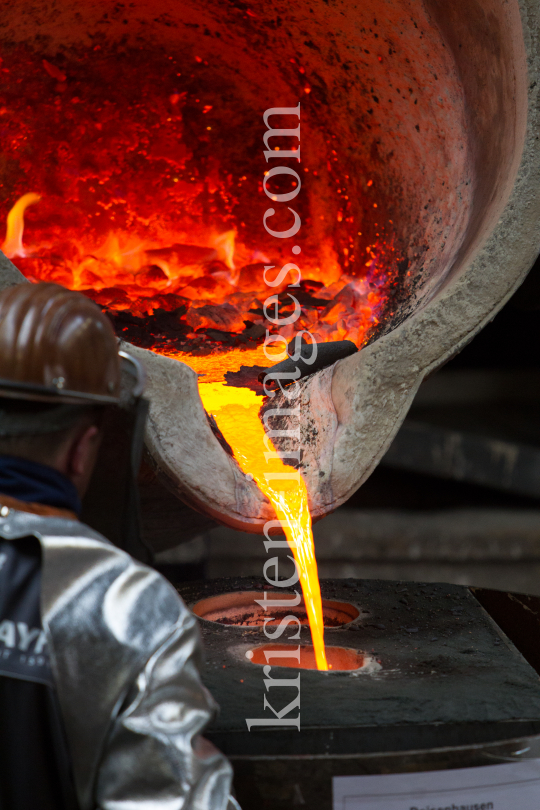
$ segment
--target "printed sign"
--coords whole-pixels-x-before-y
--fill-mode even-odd
[[[531,759],[508,764],[464,769],[378,776],[333,777],[333,810],[540,810],[540,759]]]

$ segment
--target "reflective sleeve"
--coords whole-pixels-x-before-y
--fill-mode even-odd
[[[201,682],[197,665],[200,657],[200,640],[196,619],[185,611],[169,637],[153,655],[135,680],[112,725],[98,771],[95,798],[99,810],[214,810],[239,810],[239,806],[231,794],[232,768],[226,758],[209,742],[200,736],[202,731],[215,714],[217,707],[209,693]]]

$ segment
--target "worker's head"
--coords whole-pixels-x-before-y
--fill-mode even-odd
[[[84,494],[94,467],[101,438],[101,429],[105,408],[118,402],[120,387],[120,365],[116,340],[109,321],[92,301],[80,294],[50,283],[34,284],[25,283],[0,292],[0,454],[21,457],[51,466],[63,473],[74,483],[80,495]]]

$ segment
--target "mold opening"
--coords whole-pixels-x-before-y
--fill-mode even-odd
[[[277,625],[287,616],[294,615],[302,625],[308,625],[306,609],[303,599],[298,605],[287,606],[282,604],[272,608],[269,592],[241,591],[218,595],[201,600],[191,607],[192,612],[201,619],[225,625],[252,627]],[[335,628],[344,626],[357,619],[360,613],[353,604],[322,599],[324,626],[328,628]],[[282,593],[276,595],[276,601],[282,602],[289,598],[294,601],[294,594]],[[256,600],[265,601],[268,606],[266,610]]]
[[[246,651],[246,658],[253,664],[278,666],[290,668],[317,670],[314,648],[310,645],[302,645],[298,647],[280,644],[267,644]],[[326,646],[326,654],[329,670],[336,671],[353,671],[363,669],[372,663],[372,659],[360,652],[349,648]]]

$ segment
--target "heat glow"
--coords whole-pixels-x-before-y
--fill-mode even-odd
[[[169,54],[166,49],[124,44],[111,50],[93,39],[91,45],[76,47],[45,59],[35,50],[11,42],[0,54],[0,129],[2,141],[0,196],[8,218],[4,250],[29,281],[53,281],[90,297],[110,316],[119,338],[186,363],[198,373],[202,400],[214,416],[243,470],[252,474],[284,522],[301,570],[302,587],[314,596],[310,616],[313,638],[322,640],[319,591],[305,483],[265,479],[266,472],[292,472],[279,458],[265,461],[264,432],[258,413],[263,400],[247,390],[224,385],[226,372],[270,364],[262,346],[267,330],[290,341],[299,330],[308,330],[318,342],[349,339],[361,348],[393,313],[400,258],[394,246],[394,227],[368,166],[359,171],[339,133],[321,131],[317,104],[302,98],[302,122],[317,137],[304,140],[298,170],[308,190],[297,202],[303,225],[300,254],[290,255],[291,244],[268,235],[260,223],[266,203],[260,164],[263,122],[252,106],[256,96],[243,92],[218,64],[202,58],[187,47]],[[281,318],[294,312],[287,293],[293,291],[303,310],[296,322],[276,328],[263,308],[270,292],[278,294]],[[265,265],[277,269],[294,260],[302,271],[299,287],[289,288],[290,276],[275,288],[265,277]],[[290,189],[276,177],[267,187],[277,194]]]
[[[3,249],[7,256],[23,260],[25,273],[30,280],[52,280],[82,292],[111,311],[129,309],[131,313],[150,314],[156,309],[187,311],[186,320],[193,330],[206,327],[237,331],[244,327],[246,315],[252,324],[265,324],[264,318],[247,315],[247,307],[259,306],[267,293],[260,262],[247,266],[250,272],[242,274],[242,262],[246,261],[247,249],[236,245],[234,231],[209,236],[207,246],[192,245],[173,240],[170,248],[151,246],[131,237],[112,232],[100,246],[89,247],[81,242],[72,244],[60,263],[57,258],[58,246],[38,243],[25,248],[23,242],[25,209],[41,200],[38,194],[28,193],[19,198],[9,213]],[[245,365],[269,365],[261,344],[255,349],[230,348],[225,352],[191,354],[162,346],[152,347],[154,351],[176,357],[189,365],[200,375],[199,391],[206,411],[214,416],[242,471],[253,479],[271,503],[280,522],[296,562],[310,626],[317,669],[328,670],[324,642],[323,614],[306,485],[300,473],[285,465],[266,433],[258,414],[264,399],[249,389],[224,385],[224,374]],[[288,340],[301,328],[309,329],[319,342],[347,338],[361,345],[377,320],[386,297],[372,280],[377,278],[377,255],[374,247],[368,265],[375,270],[363,280],[338,275],[336,268],[327,270],[327,286],[313,287],[312,308],[304,311],[297,325],[277,330]],[[308,274],[314,281],[319,269],[312,267]],[[269,261],[268,257],[251,254],[250,259]],[[276,353],[273,363],[283,359],[284,355]]]

